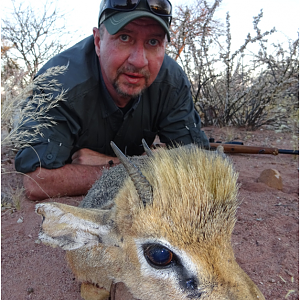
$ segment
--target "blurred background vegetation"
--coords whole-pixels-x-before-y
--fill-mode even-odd
[[[263,11],[253,18],[254,37],[249,34],[245,37],[245,42],[236,49],[232,49],[230,16],[228,12],[225,25],[218,21],[215,15],[222,0],[216,0],[210,4],[201,0],[174,7],[171,31],[171,41],[167,47],[167,53],[179,63],[186,73],[191,84],[191,91],[196,108],[201,117],[203,127],[213,125],[220,127],[229,126],[245,127],[251,131],[264,126],[271,129],[292,131],[298,134],[299,94],[299,39],[282,41],[285,43],[270,44],[267,39],[276,33],[276,28],[272,28],[268,31],[262,32],[260,28],[260,22],[263,17]],[[66,14],[59,11],[54,2],[48,1],[38,11],[28,3],[24,3],[13,0],[13,10],[2,18],[1,49],[1,85],[2,119],[1,128],[9,134],[17,124],[21,107],[25,103],[21,100],[25,90],[28,95],[29,87],[36,73],[48,59],[69,46],[75,31],[70,34],[65,25]],[[256,51],[248,50],[249,46],[254,44]]]

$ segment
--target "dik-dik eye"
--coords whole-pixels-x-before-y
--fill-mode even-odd
[[[170,265],[174,260],[174,254],[167,248],[158,244],[149,244],[144,246],[144,254],[149,264],[154,266],[155,267],[166,267]]]

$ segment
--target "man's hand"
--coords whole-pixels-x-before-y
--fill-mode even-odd
[[[108,156],[97,152],[86,148],[84,148],[79,150],[72,155],[72,164],[88,165],[95,166],[104,165],[102,166],[108,165],[110,161],[113,161],[113,165],[119,163],[119,159],[115,157]]]

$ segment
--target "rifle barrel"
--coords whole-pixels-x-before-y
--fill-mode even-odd
[[[299,150],[290,150],[282,149],[278,149],[278,153],[281,154],[290,154],[299,155]]]

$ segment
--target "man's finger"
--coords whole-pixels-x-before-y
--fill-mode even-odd
[[[79,153],[77,153],[81,150],[77,151],[73,154],[71,158],[73,162],[76,158],[78,158],[79,157]]]

